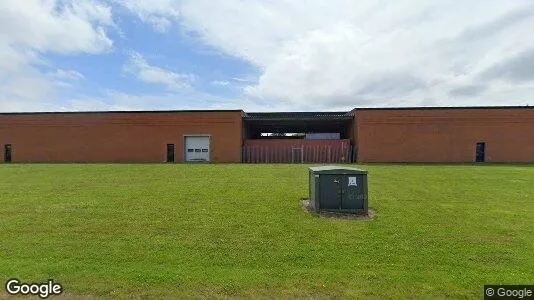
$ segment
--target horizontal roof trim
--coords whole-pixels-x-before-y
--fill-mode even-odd
[[[239,112],[244,113],[243,110],[155,110],[151,111],[147,110],[133,110],[131,111],[68,111],[46,112],[0,112],[0,115],[45,115],[68,114],[135,114],[139,113],[143,114],[156,113],[206,113],[229,112]]]
[[[534,108],[534,106],[452,106],[450,107],[376,107],[360,108],[356,108],[355,111],[362,110],[450,110],[473,109],[530,109]]]
[[[341,112],[282,112],[252,113],[245,113],[243,118],[246,120],[274,120],[309,119],[352,119],[355,114],[351,111],[348,112],[345,111]]]
[[[434,107],[370,107],[356,108],[350,111],[326,112],[255,112],[247,113],[240,109],[230,110],[142,110],[120,111],[76,111],[32,112],[0,112],[0,115],[44,115],[77,114],[133,114],[164,113],[201,113],[234,112],[239,112],[243,114],[243,118],[248,120],[275,119],[286,119],[297,118],[302,119],[306,118],[325,119],[342,119],[354,116],[354,113],[360,110],[451,110],[474,109],[486,110],[489,109],[534,109],[534,106],[466,106]]]

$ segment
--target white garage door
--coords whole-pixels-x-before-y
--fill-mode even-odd
[[[185,136],[185,162],[192,162],[199,161],[210,162],[210,136]]]

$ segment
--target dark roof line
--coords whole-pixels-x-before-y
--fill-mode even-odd
[[[473,109],[533,109],[534,106],[530,106],[525,106],[456,106],[446,107],[440,106],[442,107],[369,107],[357,108],[353,111],[364,110],[450,110]]]
[[[347,112],[344,111],[340,112],[264,112],[262,113],[258,112],[244,113],[244,119],[291,119],[296,118],[300,119],[309,118],[314,119],[312,118],[327,119],[346,118],[353,117],[354,113],[351,111]]]
[[[45,112],[0,112],[0,115],[45,115],[68,114],[129,114],[134,114],[139,113],[143,114],[152,113],[203,113],[205,112],[210,113],[215,112],[213,113],[220,112],[239,112],[244,113],[243,110],[239,110],[234,110],[143,110],[121,111],[67,111]]]
[[[251,112],[247,113],[240,109],[228,110],[143,110],[121,111],[66,111],[44,112],[0,112],[0,115],[44,115],[67,114],[126,114],[139,113],[143,114],[150,113],[201,113],[205,112],[209,113],[214,112],[241,112],[244,118],[252,119],[255,118],[289,118],[293,117],[324,118],[347,117],[353,116],[358,110],[450,110],[473,109],[534,109],[534,106],[530,106],[467,106],[435,107],[368,107],[356,108],[350,111],[324,112]]]

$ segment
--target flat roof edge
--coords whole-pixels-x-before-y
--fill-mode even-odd
[[[474,109],[480,110],[495,109],[534,109],[534,106],[527,106],[451,106],[447,107],[443,106],[439,107],[369,107],[355,108],[352,110],[344,112],[331,112],[329,111],[319,112],[246,112],[242,109],[216,110],[136,110],[126,111],[122,110],[112,111],[54,111],[32,112],[0,112],[0,115],[39,115],[74,114],[138,114],[161,113],[204,113],[237,112],[241,113],[244,119],[252,120],[273,119],[276,114],[279,119],[290,119],[301,113],[308,114],[326,114],[321,116],[313,116],[314,119],[320,118],[322,119],[337,118],[342,119],[352,117],[356,111],[389,110],[451,110]],[[296,115],[285,117],[280,117],[280,114],[294,114]],[[254,115],[249,117],[248,114]]]
[[[68,114],[133,114],[166,113],[209,113],[232,112],[237,112],[244,113],[244,111],[236,109],[237,110],[143,110],[121,111],[72,111],[36,112],[0,112],[0,115],[45,115]]]
[[[373,107],[355,108],[354,111],[365,110],[449,110],[472,109],[534,109],[534,106],[530,106],[525,106],[458,106],[442,107],[444,106],[438,107]]]

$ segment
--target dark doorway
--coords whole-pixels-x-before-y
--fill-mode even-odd
[[[485,145],[487,145],[483,142],[480,142],[476,144],[476,155],[475,162],[485,162]]]
[[[9,163],[12,161],[12,148],[11,144],[6,144],[4,147],[4,162]]]
[[[175,151],[174,144],[167,144],[167,162],[175,162]]]

